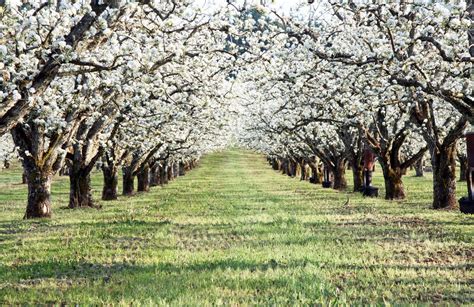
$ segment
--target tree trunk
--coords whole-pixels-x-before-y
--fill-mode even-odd
[[[364,170],[363,165],[360,164],[359,161],[356,161],[352,163],[353,181],[354,185],[353,190],[355,192],[359,192],[363,190],[364,184]]]
[[[81,169],[76,171],[71,169],[69,173],[70,183],[70,191],[69,208],[94,207],[91,190],[91,186],[90,173],[85,174],[85,172]]]
[[[346,170],[345,165],[345,161],[343,160],[341,161],[337,161],[337,162],[333,170],[334,179],[333,182],[333,189],[340,190],[345,190],[347,187],[347,181],[345,177],[345,172]]]
[[[424,175],[424,161],[423,157],[416,162],[414,166],[415,168],[415,176],[418,177],[423,177]]]
[[[440,148],[438,151],[432,153],[433,181],[433,209],[449,209],[457,207],[456,192],[456,181],[455,168],[456,164],[455,160],[456,154],[456,145],[455,143],[450,146]]]
[[[301,173],[300,180],[305,181],[307,178],[307,174],[305,166],[306,166],[305,162],[303,159],[300,163]]]
[[[297,172],[297,163],[295,161],[291,160],[290,159],[289,166],[289,174],[287,174],[291,177],[295,177]]]
[[[129,196],[134,194],[134,178],[133,171],[130,166],[125,166],[122,168],[123,176],[123,195],[125,196]]]
[[[39,170],[30,170],[32,171],[27,171],[28,175],[28,199],[27,208],[25,216],[26,219],[35,218],[47,218],[51,217],[51,202],[50,198],[51,194],[51,175],[46,172],[43,172]]]
[[[60,169],[59,174],[61,176],[69,176],[70,174],[70,165],[69,167],[68,163],[65,163],[63,167]]]
[[[175,162],[174,164],[173,162],[173,179],[177,178],[179,175],[179,164]]]
[[[182,162],[180,162],[179,165],[179,176],[185,176],[186,171],[185,170],[185,164]]]
[[[164,165],[160,167],[160,183],[161,185],[165,185],[168,184],[168,172],[167,174],[168,168],[166,164],[164,164]]]
[[[467,179],[467,173],[468,165],[467,156],[465,155],[458,155],[458,156],[460,163],[460,176],[459,181],[466,181]]]
[[[279,170],[279,168],[278,161],[276,159],[272,159],[272,166],[273,170]]]
[[[102,196],[102,200],[108,201],[109,200],[117,200],[118,198],[118,171],[116,167],[114,166],[106,166],[104,163],[102,166],[103,178],[104,186],[103,184]]]
[[[385,199],[390,200],[394,200],[399,199],[397,200],[405,199],[406,196],[402,179],[402,170],[399,168],[395,169],[391,168],[386,165],[383,165],[383,173],[384,177],[386,194],[385,195]]]
[[[154,163],[152,167],[150,169],[150,186],[153,187],[157,186],[160,184],[159,179],[159,165],[158,163]]]
[[[287,175],[288,173],[288,159],[283,159],[281,164],[281,168],[282,174]]]
[[[28,177],[26,172],[24,171],[23,170],[22,177],[22,184],[27,184]]]
[[[168,182],[173,180],[174,178],[174,172],[173,174],[174,170],[173,163],[172,164],[168,166],[167,174],[168,176]]]
[[[311,169],[311,173],[310,182],[314,184],[321,184],[322,182],[322,174],[319,169],[317,161],[315,162],[310,162],[309,165]]]
[[[138,183],[137,191],[140,192],[147,192],[149,191],[150,183],[150,169],[148,164],[146,164],[140,168],[140,170],[137,175]]]

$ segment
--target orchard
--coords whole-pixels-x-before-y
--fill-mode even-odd
[[[422,303],[474,304],[472,285],[474,189],[474,3],[470,1],[322,1],[159,0],[10,0],[0,1],[0,161],[0,247],[0,304],[211,304],[250,305]]]

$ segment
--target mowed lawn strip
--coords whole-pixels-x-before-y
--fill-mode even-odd
[[[22,171],[18,168],[0,172],[0,304],[47,303],[202,305],[217,304],[259,304],[398,303],[435,303],[474,304],[473,242],[474,218],[454,211],[437,211],[429,209],[432,196],[430,177],[416,178],[410,172],[404,179],[408,193],[408,200],[400,202],[364,198],[357,193],[334,191],[284,176],[272,170],[261,155],[235,149],[206,156],[198,168],[164,187],[153,188],[151,192],[108,202],[99,202],[102,177],[99,171],[93,175],[94,196],[103,209],[67,210],[68,181],[66,177],[56,178],[53,187],[53,219],[22,221],[26,199],[26,186],[19,184]],[[383,192],[383,179],[377,171],[374,182]],[[458,195],[466,194],[465,184],[461,182]]]

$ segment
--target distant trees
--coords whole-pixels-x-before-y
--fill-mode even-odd
[[[6,134],[0,137],[0,164],[1,162],[0,168],[9,168],[11,164],[11,163],[17,156],[17,155],[13,141],[10,135]]]
[[[335,167],[339,163],[345,165],[349,160],[354,172],[354,186],[360,187],[360,158],[363,147],[368,146],[377,156],[383,170],[387,199],[403,199],[406,195],[401,179],[407,168],[415,164],[428,151],[431,157],[431,165],[434,173],[433,190],[433,208],[447,208],[455,206],[455,172],[456,144],[463,134],[469,121],[473,120],[473,87],[472,70],[473,58],[470,52],[470,15],[465,3],[428,4],[403,2],[386,4],[320,2],[318,6],[319,20],[288,19],[275,12],[267,13],[284,25],[283,29],[272,28],[260,41],[271,41],[269,50],[259,50],[258,43],[251,52],[262,59],[260,67],[240,76],[247,82],[251,98],[262,102],[258,110],[255,105],[244,101],[248,125],[243,131],[242,142],[271,156],[287,156],[292,152],[284,149],[293,146],[306,148],[306,157],[318,156],[333,173],[335,188],[344,187],[341,174],[344,167]],[[254,139],[263,140],[270,144],[255,143]]]
[[[91,192],[90,173],[100,161],[104,175],[103,200],[117,199],[118,170],[122,167],[124,176],[124,195],[131,195],[134,191],[134,178],[138,175],[139,182],[138,191],[147,191],[150,183],[149,169],[166,169],[158,175],[172,174],[163,183],[180,173],[174,169],[181,164],[182,174],[201,154],[221,145],[216,138],[228,139],[228,134],[216,132],[228,124],[227,106],[222,96],[226,88],[229,63],[236,58],[230,51],[225,51],[228,28],[220,15],[200,13],[191,3],[179,1],[156,2],[142,1],[126,3],[111,1],[87,3],[63,0],[55,2],[34,2],[17,7],[7,7],[4,13],[6,34],[0,41],[3,77],[1,92],[0,134],[10,131],[21,158],[28,184],[28,203],[25,218],[50,217],[52,213],[50,195],[52,178],[61,169],[66,169],[70,179],[70,208],[95,207]]]
[[[321,182],[323,172],[336,190],[345,190],[348,184],[345,175],[349,164],[354,176],[354,192],[363,189],[363,153],[368,147],[377,157],[384,172],[386,199],[404,199],[406,195],[402,178],[406,171],[429,152],[433,173],[433,208],[442,208],[455,206],[455,162],[459,140],[473,116],[472,45],[470,8],[464,3],[359,3],[319,2],[315,16],[308,19],[296,12],[292,18],[261,5],[231,2],[222,7],[203,10],[190,1],[37,1],[18,6],[6,5],[2,13],[0,45],[0,136],[10,133],[23,165],[28,184],[27,218],[51,216],[50,184],[58,170],[66,170],[70,178],[69,208],[96,207],[91,191],[90,175],[96,165],[100,165],[104,178],[102,200],[117,199],[119,174],[122,169],[123,196],[148,191],[150,186],[163,184],[192,167],[202,154],[225,145],[231,138],[268,155],[273,167],[293,177],[300,169],[302,180],[307,178],[307,170],[312,169],[312,183]]]

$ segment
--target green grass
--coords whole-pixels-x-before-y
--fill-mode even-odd
[[[231,150],[205,157],[199,168],[163,188],[155,188],[149,193],[112,202],[101,202],[103,209],[67,210],[68,178],[56,178],[53,188],[54,215],[51,220],[22,221],[27,193],[24,185],[18,184],[21,172],[18,168],[0,173],[0,304],[48,303],[201,305],[220,304],[244,305],[253,304],[302,304],[433,303],[474,304],[473,242],[474,218],[457,212],[430,210],[431,180],[427,178],[416,178],[408,174],[405,179],[409,199],[400,203],[364,198],[358,194],[340,193],[283,176],[270,169],[263,157],[244,151]],[[93,179],[95,199],[100,199],[101,175],[95,172]],[[374,184],[382,188],[382,178],[377,173]],[[348,196],[351,203],[343,206]],[[466,193],[463,186],[458,195]]]

